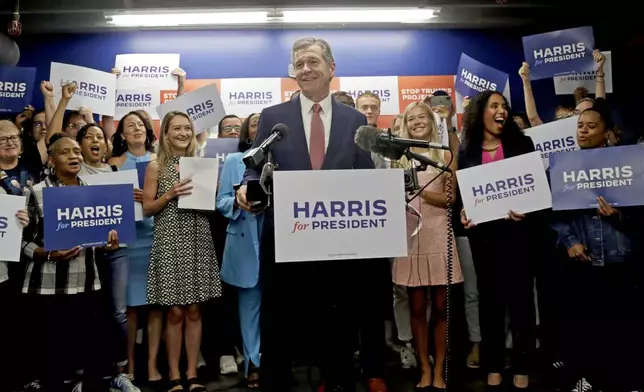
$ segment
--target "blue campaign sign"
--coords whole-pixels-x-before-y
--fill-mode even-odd
[[[109,232],[113,229],[118,232],[119,242],[123,244],[136,240],[134,207],[131,183],[121,185],[73,186],[49,187],[43,189],[44,240],[45,250],[49,251],[70,249],[76,246],[89,247],[106,245]]]
[[[488,90],[503,92],[508,81],[509,75],[484,64],[470,57],[463,53],[460,60],[455,86],[456,91],[463,96],[474,97],[480,92]]]
[[[633,206],[644,205],[644,199],[642,195],[644,191],[644,161],[642,157],[644,153],[644,145],[631,145],[633,146],[609,147],[570,152],[566,152],[550,155],[550,176],[553,205],[553,210],[571,210],[597,208],[598,204],[597,197],[601,196],[613,206]]]
[[[525,61],[530,65],[530,79],[535,80],[593,71],[595,66],[592,54],[594,47],[593,27],[588,26],[551,32],[523,37],[523,42]]]
[[[147,168],[149,161],[145,162],[140,162],[136,163],[136,169],[138,173],[138,175],[139,189],[143,190],[144,188],[145,177]]]
[[[36,68],[17,67],[5,66],[0,66],[0,112],[7,112],[18,113],[23,111],[25,107],[31,104],[32,94],[34,87],[36,72]]]
[[[218,174],[220,177],[223,168],[223,164],[227,155],[231,153],[239,152],[238,151],[239,140],[235,138],[216,138],[212,139],[208,139],[205,147],[204,158],[219,158],[219,170]]]

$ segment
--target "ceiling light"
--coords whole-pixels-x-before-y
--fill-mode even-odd
[[[190,13],[157,13],[135,14],[119,14],[107,15],[106,17],[112,20],[107,23],[120,27],[144,27],[179,26],[202,25],[235,24],[255,24],[267,22],[267,12],[212,12]]]
[[[339,8],[337,9],[320,9],[284,11],[282,21],[285,23],[317,23],[321,24],[330,23],[419,23],[426,22],[437,16],[435,9],[412,8],[400,9],[347,9]]]
[[[273,9],[269,11],[251,10],[247,11],[237,10],[221,11],[217,12],[209,10],[171,13],[166,12],[126,12],[106,15],[109,24],[119,27],[162,27],[208,25],[228,25],[287,24],[306,24],[387,23],[426,23],[437,16],[438,9],[418,8],[399,8],[389,9],[367,8],[342,8],[332,9],[327,8],[323,9],[295,9],[289,10]]]

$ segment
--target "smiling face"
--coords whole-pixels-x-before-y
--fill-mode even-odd
[[[176,115],[170,120],[166,136],[166,141],[171,151],[176,152],[172,155],[183,155],[195,137],[193,131],[191,122],[184,115]]]
[[[86,131],[82,141],[81,142],[81,148],[84,160],[87,164],[92,165],[100,164],[105,157],[107,149],[107,145],[103,131],[99,127],[93,126]]]
[[[322,47],[318,44],[314,44],[297,50],[294,54],[294,61],[293,63],[297,82],[299,86],[301,93],[316,103],[325,97],[330,93],[330,84],[335,72],[335,63],[329,62],[325,59]]]
[[[139,146],[144,145],[147,137],[147,131],[144,124],[143,120],[139,116],[135,115],[128,115],[122,120],[124,124],[123,129],[122,137],[126,142],[128,146]]]
[[[484,114],[484,123],[485,131],[496,138],[499,138],[502,133],[503,128],[508,117],[508,106],[503,96],[499,94],[493,94],[489,97]]]
[[[249,140],[254,141],[257,133],[258,125],[260,117],[260,114],[255,114],[250,118],[249,122],[249,126],[248,130],[249,134],[248,136]]]
[[[0,160],[7,162],[12,162],[20,156],[22,148],[22,144],[20,132],[16,126],[11,122],[3,119],[0,123]]]
[[[412,139],[429,140],[433,129],[433,116],[428,107],[422,104],[419,104],[408,110],[405,116],[405,122],[407,131]]]

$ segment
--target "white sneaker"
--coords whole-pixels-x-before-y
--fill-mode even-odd
[[[204,367],[206,367],[206,362],[202,354],[200,349],[198,358],[197,367],[198,369]]]
[[[234,356],[222,356],[220,359],[220,371],[222,375],[234,374],[238,374],[238,369],[236,361]]]
[[[244,363],[245,359],[244,355],[241,353],[237,347],[235,347],[236,355],[236,362],[239,366],[240,365],[243,363]]]
[[[133,384],[131,379],[125,374],[121,373],[111,381],[111,392],[141,392],[141,390]]]
[[[403,369],[409,369],[413,367],[417,367],[417,360],[415,354],[415,350],[409,342],[401,346],[400,353],[401,362]]]
[[[591,392],[593,389],[591,384],[587,382],[586,378],[581,378],[583,379],[578,380],[576,386],[570,391],[573,392]]]

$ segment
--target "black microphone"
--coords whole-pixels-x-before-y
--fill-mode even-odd
[[[357,145],[366,151],[370,151],[394,160],[400,159],[404,154],[405,150],[412,147],[427,148],[432,148],[446,150],[450,150],[449,146],[444,146],[438,143],[431,142],[420,140],[400,138],[372,126],[360,126],[357,131],[354,140]]]
[[[257,168],[262,165],[262,164],[265,159],[266,154],[272,144],[282,139],[288,135],[289,129],[284,123],[278,123],[271,129],[271,135],[258,146],[248,151],[243,157],[243,161],[247,168]]]
[[[411,152],[409,148],[413,147],[428,148],[435,148],[450,151],[449,147],[441,145],[437,143],[411,139],[399,138],[372,126],[360,126],[358,129],[354,138],[354,142],[362,149],[393,160],[398,160],[404,155],[411,154],[412,158],[417,160],[424,164],[430,165],[440,170],[451,172],[451,169],[443,164],[432,160],[422,155]]]

